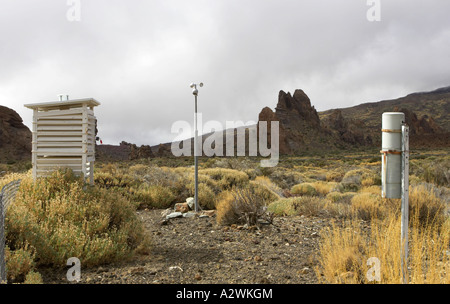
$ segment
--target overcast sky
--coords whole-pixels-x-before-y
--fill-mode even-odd
[[[371,7],[366,0],[129,0],[80,0],[80,20],[70,21],[67,15],[77,18],[76,1],[70,6],[66,0],[0,0],[0,104],[15,109],[22,117],[25,124],[31,128],[32,112],[24,104],[57,100],[60,93],[69,94],[71,99],[93,97],[102,103],[95,111],[98,120],[99,134],[104,143],[117,144],[123,140],[141,145],[173,141],[177,134],[171,134],[171,125],[178,120],[193,121],[194,98],[189,87],[190,82],[204,82],[205,86],[199,89],[199,109],[203,114],[203,120],[217,120],[224,124],[226,120],[256,121],[263,106],[275,107],[279,91],[304,90],[318,111],[356,105],[361,103],[396,98],[416,91],[427,91],[450,85],[450,0],[381,0],[380,21],[369,22],[366,14]]]

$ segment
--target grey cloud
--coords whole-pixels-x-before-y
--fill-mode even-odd
[[[169,141],[176,136],[170,133],[172,123],[178,120],[193,121],[193,98],[188,83],[203,81],[206,86],[200,89],[199,106],[205,120],[243,120],[257,120],[258,113],[265,106],[275,107],[279,90],[292,91],[300,87],[306,92],[318,110],[349,106],[364,102],[396,97],[419,90],[429,90],[449,84],[450,20],[447,15],[450,10],[450,2],[436,0],[426,1],[382,0],[381,22],[368,22],[366,1],[325,0],[317,1],[228,0],[206,1],[81,0],[81,22],[67,22],[67,1],[47,0],[4,0],[0,12],[0,104],[14,108],[23,117],[26,124],[31,126],[31,113],[22,104],[55,100],[58,93],[69,93],[73,98],[94,97],[103,104],[96,109],[101,137],[105,143],[117,144],[123,140],[139,144],[156,144]]]

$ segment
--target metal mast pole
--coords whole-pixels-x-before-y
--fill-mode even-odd
[[[409,211],[409,128],[405,123],[402,126],[402,197],[401,214],[402,212],[401,223],[401,263],[403,283],[408,285],[408,233]]]
[[[195,119],[194,117],[195,123],[194,121],[195,129],[194,148],[195,169],[195,200],[194,198],[195,204],[195,212],[198,212],[198,162],[198,137],[197,118],[197,94],[195,94]]]
[[[194,150],[195,172],[195,195],[194,199],[195,207],[195,212],[199,212],[198,193],[198,157],[199,153],[198,148],[198,136],[197,115],[197,97],[198,95],[197,84],[193,83],[192,82],[190,86],[193,90],[192,92],[195,97],[195,104],[194,123],[195,127],[194,142]],[[203,83],[199,83],[199,87],[203,87]],[[200,153],[202,153],[201,150],[203,149],[200,149]]]

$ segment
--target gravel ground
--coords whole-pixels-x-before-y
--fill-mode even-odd
[[[162,224],[161,210],[141,210],[138,214],[152,238],[153,245],[150,255],[140,255],[125,263],[108,265],[92,269],[81,269],[81,283],[96,284],[193,284],[197,283],[218,284],[308,284],[319,283],[314,269],[317,265],[318,247],[322,228],[330,225],[330,219],[326,218],[298,216],[288,217],[276,217],[272,225],[265,225],[260,228],[239,226],[223,227],[216,224],[215,217],[198,218],[200,217],[170,219],[166,224]],[[56,270],[40,269],[45,283],[56,284],[68,283],[66,276],[67,269]]]

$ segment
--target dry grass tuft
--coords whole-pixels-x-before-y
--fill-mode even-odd
[[[360,218],[370,219],[370,230],[356,220],[344,223],[343,228],[336,225],[323,230],[320,251],[319,266],[315,269],[319,279],[324,283],[369,283],[367,274],[371,265],[367,265],[368,259],[374,257],[380,261],[380,283],[397,284],[402,282],[401,265],[400,266],[401,256],[399,200],[377,200],[370,191],[357,194],[352,200],[352,206],[356,211],[353,216]],[[411,205],[409,229],[409,283],[450,284],[450,257],[448,253],[450,234],[450,219],[441,218],[441,204],[431,190],[427,191],[421,187],[413,187],[410,191]]]
[[[220,225],[241,224],[245,224],[249,226],[258,226],[260,220],[272,223],[272,215],[267,212],[266,202],[264,198],[259,196],[251,186],[246,188],[235,188],[229,191],[225,191],[219,196],[216,204],[217,214],[217,223]]]
[[[351,202],[351,209],[355,217],[367,221],[373,219],[373,218],[380,219],[384,217],[386,213],[386,206],[382,202],[381,196],[377,196],[371,193],[359,193],[352,197]]]

